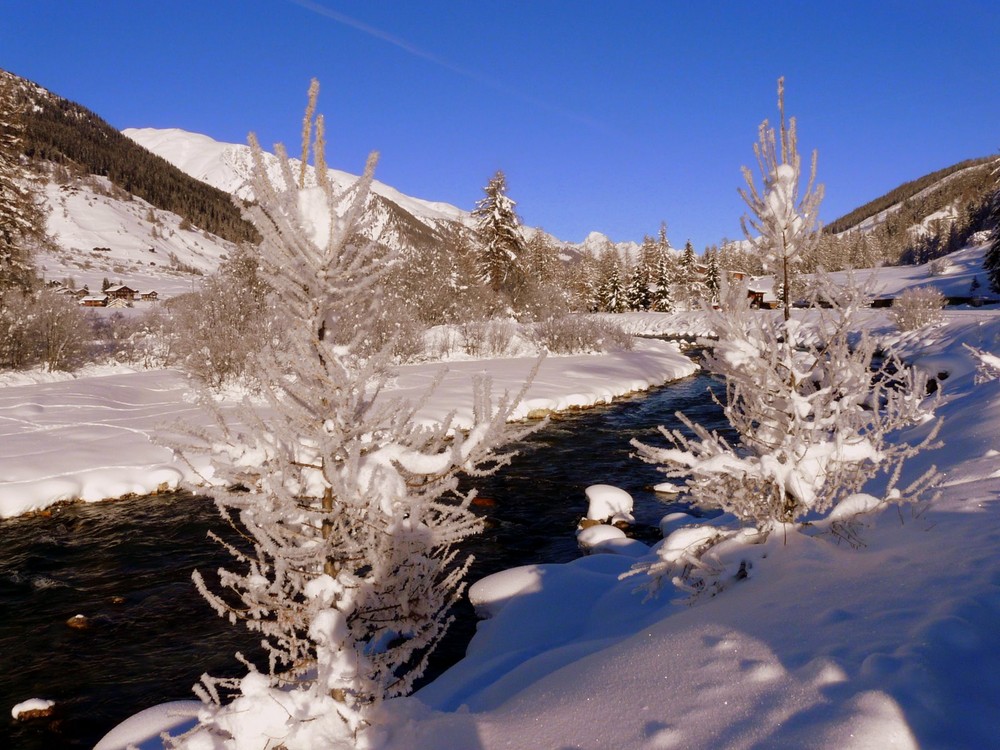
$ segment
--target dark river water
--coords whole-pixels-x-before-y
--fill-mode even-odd
[[[232,561],[221,548],[206,538],[208,530],[224,531],[212,501],[177,492],[166,496],[58,508],[51,516],[0,521],[0,748],[43,750],[92,747],[113,726],[143,708],[170,700],[194,698],[190,688],[204,671],[217,676],[244,674],[233,653],[255,654],[257,638],[219,618],[195,590],[190,578],[193,568],[211,571]],[[491,524],[484,534],[466,543],[476,558],[469,581],[512,566],[541,562],[566,562],[579,556],[573,529],[587,508],[584,489],[595,482],[617,485],[634,495],[637,522],[654,527],[665,513],[686,507],[652,492],[650,486],[663,479],[656,469],[630,456],[630,438],[659,443],[657,425],[679,426],[673,414],[679,410],[706,426],[721,427],[721,411],[706,394],[709,387],[720,387],[702,374],[614,404],[557,418],[517,446],[521,454],[498,475],[475,481]],[[475,630],[475,618],[468,604],[461,606],[457,621],[437,651],[428,680],[459,659]],[[54,717],[16,724],[9,719],[12,705],[34,696],[57,701]],[[66,621],[79,613],[89,620],[86,629],[70,628]]]

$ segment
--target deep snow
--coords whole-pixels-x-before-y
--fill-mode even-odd
[[[977,357],[965,345],[1000,354],[1000,311],[994,308],[947,309],[942,326],[906,336],[895,335],[884,311],[867,313],[868,328],[897,340],[908,357],[940,379],[943,447],[912,460],[907,472],[915,477],[933,462],[945,473],[941,498],[929,506],[888,510],[867,517],[860,549],[836,540],[820,525],[773,534],[766,542],[728,550],[750,564],[748,578],[725,580],[722,592],[690,601],[673,589],[647,600],[639,576],[620,579],[649,549],[614,533],[585,543],[593,553],[567,565],[537,565],[508,571],[473,585],[470,595],[485,616],[464,660],[415,695],[385,704],[381,750],[564,748],[966,748],[992,747],[1000,728],[1000,503],[1000,381],[976,383]],[[204,419],[181,375],[172,371],[118,372],[59,381],[0,387],[0,509],[7,516],[64,496],[98,497],[153,489],[150,476],[173,482],[184,472],[167,452],[149,441],[158,424]],[[546,359],[522,412],[590,403],[684,374],[691,367],[663,342],[641,342],[633,353]],[[458,362],[425,409],[427,419],[463,405],[471,374],[488,371],[499,389],[515,387],[535,362],[530,357],[515,360]],[[887,293],[929,283],[948,291],[966,289],[981,267],[982,247],[951,255],[951,271],[929,278],[924,268],[882,269],[877,277]],[[141,741],[143,747],[161,747],[156,733],[189,718],[198,705],[187,701],[144,712],[118,727],[97,746],[103,750]],[[632,332],[699,334],[697,314],[638,314],[620,316]],[[397,395],[417,396],[441,364],[404,367],[395,385]],[[691,519],[672,513],[660,526],[679,541]],[[603,510],[624,499],[602,488],[594,493]]]
[[[0,388],[0,517],[7,517],[42,508],[61,500],[93,501],[174,488],[183,480],[197,481],[194,472],[162,445],[179,426],[190,428],[210,424],[213,417],[196,403],[189,380],[175,370],[130,371],[113,367],[108,375],[89,374],[68,380],[53,380],[39,373],[39,383],[24,384],[25,375],[11,375],[0,382],[23,383]],[[514,417],[593,405],[691,374],[697,368],[670,343],[639,339],[632,351],[545,358]],[[444,369],[446,373],[435,391],[425,401],[417,417],[430,421],[441,420],[453,409],[457,426],[472,424],[472,378],[485,372],[491,375],[494,393],[517,392],[537,363],[535,356],[498,360],[425,363],[401,367],[384,397],[418,401]]]
[[[1000,559],[996,554],[1000,534],[1000,381],[974,384],[976,359],[962,344],[1000,352],[1000,316],[992,309],[947,313],[944,325],[907,343],[912,358],[936,374],[945,372],[943,447],[915,461],[913,475],[933,461],[946,473],[942,497],[930,507],[894,509],[868,517],[861,548],[854,549],[816,528],[772,534],[765,544],[745,546],[750,577],[728,581],[722,593],[690,602],[671,590],[650,601],[636,591],[640,578],[618,579],[635,562],[635,548],[625,554],[594,554],[565,565],[541,565],[510,571],[473,587],[471,594],[489,618],[481,623],[465,659],[415,695],[386,703],[383,748],[397,750],[528,748],[846,748],[977,748],[993,746],[1000,722]],[[117,730],[142,735],[142,718]],[[100,750],[121,746],[108,739]]]

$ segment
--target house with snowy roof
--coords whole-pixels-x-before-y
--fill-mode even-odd
[[[138,292],[134,289],[123,284],[108,287],[104,290],[104,294],[113,299],[123,299],[130,302],[134,301]]]

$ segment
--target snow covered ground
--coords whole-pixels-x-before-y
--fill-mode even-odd
[[[201,282],[201,275],[213,272],[225,256],[233,252],[233,244],[192,227],[185,228],[182,219],[173,213],[155,208],[143,200],[115,189],[106,178],[90,177],[61,185],[50,182],[46,187],[47,229],[56,246],[40,254],[37,261],[46,281],[73,281],[78,288],[86,285],[93,291],[100,290],[104,277],[143,292],[156,290],[161,300],[194,290]]]
[[[41,374],[35,384],[25,375],[13,374],[0,380],[0,412],[0,518],[41,509],[60,500],[94,501],[176,487],[184,478],[194,479],[189,469],[157,441],[170,437],[173,424],[191,427],[210,423],[210,416],[196,404],[189,381],[173,369],[138,372],[118,369],[87,371],[82,377],[60,380]],[[634,351],[548,358],[543,362],[516,416],[588,406],[691,374],[696,367],[671,344],[659,341],[637,341]],[[438,388],[426,400],[420,414],[426,420],[440,419],[454,409],[459,424],[472,420],[472,377],[484,373],[491,375],[494,393],[517,392],[536,364],[536,358],[417,364],[401,367],[388,396],[415,401],[423,397],[443,367],[448,370]]]
[[[908,472],[915,475],[933,461],[946,474],[941,498],[930,507],[886,511],[869,519],[857,550],[816,529],[773,534],[764,545],[746,546],[750,576],[728,582],[722,593],[690,602],[670,590],[649,601],[635,591],[638,578],[618,579],[635,561],[636,545],[623,548],[626,554],[595,554],[565,565],[539,565],[507,572],[485,596],[492,618],[482,622],[464,660],[412,697],[390,701],[385,707],[385,734],[376,745],[386,750],[565,748],[660,750],[667,748],[979,748],[995,746],[1000,723],[1000,505],[1000,380],[975,384],[976,359],[962,344],[1000,352],[1000,316],[994,311],[956,311],[941,327],[908,344],[915,359],[934,374],[945,372],[943,447],[917,459]],[[97,747],[104,750],[138,740],[177,720],[165,707],[127,722]],[[192,703],[173,706],[190,714]]]

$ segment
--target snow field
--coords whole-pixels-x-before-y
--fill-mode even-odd
[[[989,352],[1000,352],[1000,318],[992,311],[946,314],[944,325],[903,341],[916,363],[935,374],[944,372],[942,447],[917,456],[905,473],[916,476],[934,462],[946,475],[940,499],[931,505],[863,515],[858,549],[830,535],[828,524],[783,528],[766,538],[737,534],[713,553],[722,572],[716,594],[693,597],[667,587],[657,598],[645,598],[640,576],[626,577],[637,558],[614,554],[592,554],[565,565],[534,565],[507,571],[473,584],[469,596],[486,616],[462,661],[413,696],[388,701],[376,746],[384,750],[429,750],[444,747],[477,750],[535,747],[640,750],[671,748],[979,748],[992,746],[1000,728],[1000,558],[1000,381],[975,384],[976,357],[962,345],[968,343]],[[677,551],[696,543],[716,527],[684,514],[669,514],[660,525],[668,537],[658,546]],[[924,423],[902,436],[911,441],[930,426]],[[619,496],[609,490],[596,492],[600,503]],[[864,494],[850,500],[855,509],[865,508]]]
[[[158,441],[166,440],[177,427],[195,428],[209,426],[212,418],[193,399],[191,383],[178,371],[154,370],[0,387],[0,518],[40,510],[63,499],[93,501],[178,487],[181,483],[199,481],[198,472],[211,477],[210,468],[196,463],[197,473]],[[689,375],[697,368],[670,343],[640,340],[632,352],[546,358],[514,417],[610,402],[613,398]],[[438,422],[454,409],[459,427],[472,424],[472,378],[487,373],[492,379],[494,394],[516,393],[537,364],[537,358],[520,359],[409,365],[400,368],[394,385],[384,397],[417,401],[425,397],[419,418]],[[445,368],[443,382],[427,397],[427,390]]]

